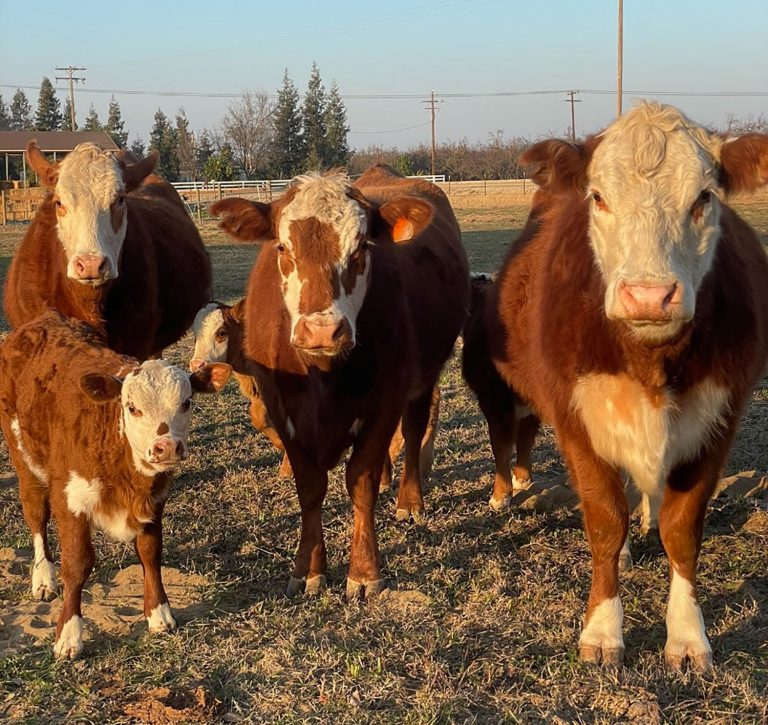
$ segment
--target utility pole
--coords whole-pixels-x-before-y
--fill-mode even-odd
[[[63,71],[67,73],[67,76],[56,76],[55,80],[67,80],[69,85],[71,126],[72,131],[76,131],[76,120],[73,82],[85,82],[85,78],[72,76],[77,71],[85,71],[86,67],[76,67],[71,66],[67,67],[56,67],[55,71]]]
[[[576,138],[575,125],[575,116],[574,103],[582,101],[579,99],[575,99],[575,95],[579,93],[579,91],[571,90],[566,92],[569,98],[565,100],[571,104],[571,116],[572,124],[571,128],[572,132],[572,139],[575,143]]]
[[[618,58],[617,81],[617,118],[622,115],[623,59],[623,0],[618,0]]]
[[[429,100],[425,101],[427,110],[431,110],[431,170],[432,176],[435,176],[435,163],[436,149],[435,128],[436,106],[435,93],[433,89]]]

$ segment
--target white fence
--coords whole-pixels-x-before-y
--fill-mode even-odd
[[[290,183],[291,179],[279,179],[277,180],[245,180],[205,182],[206,181],[173,182],[172,184],[177,191],[214,190],[251,189],[266,192],[270,191],[275,192],[281,191]],[[433,183],[446,183],[446,175],[437,175],[411,176],[407,178],[420,178]]]

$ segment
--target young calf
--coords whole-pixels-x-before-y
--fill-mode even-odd
[[[57,658],[76,658],[82,651],[81,591],[95,563],[90,530],[98,528],[119,541],[133,541],[144,571],[144,611],[150,631],[172,631],[176,625],[161,581],[162,513],[168,494],[171,468],[186,458],[193,392],[217,392],[227,381],[230,368],[222,364],[207,365],[190,375],[160,359],[142,363],[109,350],[90,326],[50,311],[8,334],[0,347],[0,423],[18,478],[23,512],[33,537],[35,560],[32,577],[32,593],[35,598],[46,599],[56,591],[56,579],[46,529],[52,511],[58,527],[61,549],[64,600],[56,630],[54,653]]]

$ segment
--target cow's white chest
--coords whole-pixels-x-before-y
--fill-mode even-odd
[[[636,381],[624,375],[595,374],[580,378],[574,388],[573,403],[583,422],[595,452],[608,463],[629,473],[640,490],[649,495],[659,492],[672,468],[679,464],[693,459],[722,422],[729,405],[729,389],[706,380],[682,395],[676,395],[668,390],[652,393]]]
[[[88,518],[93,527],[104,532],[112,538],[120,541],[129,542],[135,539],[137,532],[128,523],[128,511],[107,511],[101,506],[102,486],[101,481],[97,478],[89,480],[71,470],[65,488],[65,492],[68,508],[73,514],[78,515],[82,514]]]

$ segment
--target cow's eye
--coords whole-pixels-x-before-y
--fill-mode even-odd
[[[691,214],[694,220],[699,220],[703,214],[705,206],[710,203],[712,195],[711,191],[707,190],[703,190],[699,195],[691,208]]]
[[[55,201],[55,205],[58,207],[62,207],[62,203],[61,200],[57,199]]]
[[[123,205],[125,202],[125,196],[122,194],[118,196],[117,201],[118,205]]]
[[[276,247],[279,253],[282,254],[285,252],[286,248],[285,244],[281,242],[276,245]]]
[[[591,197],[595,205],[599,210],[604,211],[608,211],[608,207],[602,195],[597,191],[591,191]]]
[[[129,403],[127,407],[130,414],[135,417],[141,417],[143,414],[143,412],[137,408],[131,403]]]
[[[191,403],[191,399],[186,399],[188,400],[184,401],[181,407],[182,412],[186,412],[190,409]]]
[[[215,335],[216,340],[217,342],[221,342],[227,339],[228,338],[228,334],[225,330],[221,329],[223,330],[218,330]]]

